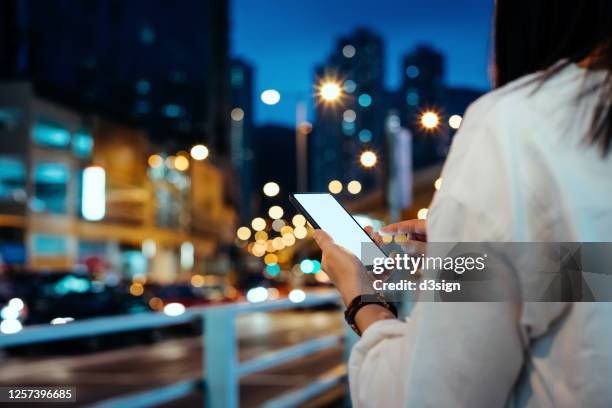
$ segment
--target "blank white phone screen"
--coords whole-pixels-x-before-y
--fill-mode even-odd
[[[367,259],[371,259],[372,255],[376,257],[385,257],[385,254],[379,249],[376,246],[368,235],[331,194],[323,193],[315,193],[313,194],[294,194],[294,197],[300,204],[312,219],[317,223],[319,227],[330,235],[336,244],[342,246],[355,255],[367,265],[372,263],[363,259],[362,254],[362,243],[370,243],[375,253],[373,254],[368,253]]]

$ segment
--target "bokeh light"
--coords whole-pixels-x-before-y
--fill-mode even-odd
[[[351,109],[348,109],[343,112],[343,120],[346,122],[352,123],[353,122],[356,120],[356,115],[355,111]]]
[[[280,191],[280,187],[277,183],[273,182],[267,182],[263,187],[263,191],[266,196],[273,197],[277,195]]]
[[[324,101],[331,102],[336,101],[341,95],[341,88],[339,84],[335,82],[331,81],[326,81],[321,84],[319,91],[319,95]]]
[[[266,254],[264,258],[264,263],[267,265],[273,264],[277,264],[278,262],[278,257],[274,254]]]
[[[272,245],[275,250],[280,250],[284,249],[286,245],[288,246],[293,245],[294,242],[295,244],[295,238],[293,238],[293,242],[291,244],[287,245],[285,242],[285,236],[282,237],[275,237],[272,241]],[[294,237],[292,236],[294,235],[290,234],[285,235],[288,237]]]
[[[244,226],[243,226],[239,228],[238,229],[236,234],[239,239],[243,240],[247,240],[249,239],[251,235],[251,231],[248,227]]]
[[[195,287],[203,287],[205,282],[205,280],[203,276],[198,274],[194,275],[193,275],[190,280],[191,285]]]
[[[459,115],[455,114],[450,117],[448,121],[450,127],[454,129],[458,129],[460,126],[462,121],[462,117]]]
[[[182,156],[176,156],[174,160],[174,167],[179,171],[184,171],[188,170],[189,166],[189,160],[185,157],[181,155]]]
[[[312,260],[308,259],[305,259],[300,262],[300,269],[303,273],[308,274],[312,273],[314,270],[315,265],[314,264]]]
[[[358,101],[359,105],[363,107],[368,107],[370,106],[372,102],[372,98],[369,94],[365,93],[360,95],[359,94]]]
[[[294,229],[293,234],[296,238],[300,239],[304,239],[307,235],[307,230],[306,228],[302,226],[299,226]]]
[[[244,116],[244,110],[238,107],[231,110],[231,119],[234,121],[238,122],[243,120]]]
[[[427,219],[428,213],[428,208],[422,208],[418,210],[417,214],[417,218],[421,220],[423,220]]]
[[[367,150],[369,151],[364,151],[360,156],[360,161],[363,167],[370,168],[375,166],[377,162],[377,158],[376,154],[372,151]]]
[[[248,291],[246,296],[248,301],[252,303],[256,303],[266,301],[268,298],[268,292],[266,288],[260,286],[251,289]]]
[[[268,235],[266,232],[266,231],[261,230],[256,232],[254,237],[256,241],[260,242],[264,242],[267,241],[268,237]]]
[[[355,56],[356,52],[356,48],[352,45],[351,44],[347,44],[342,48],[342,52],[343,56],[347,58],[351,58]]]
[[[285,221],[281,219],[275,219],[272,223],[272,229],[275,231],[280,232],[283,227],[285,226]]]
[[[260,231],[266,228],[266,222],[263,218],[259,217],[255,218],[254,218],[251,223],[251,227],[256,231]]]
[[[206,146],[202,144],[198,144],[198,145],[193,146],[190,151],[190,154],[193,159],[198,161],[205,160],[209,155],[209,150]]]
[[[306,295],[304,291],[300,289],[294,289],[289,292],[289,293],[288,297],[291,302],[296,303],[300,303],[304,301],[306,297]]]
[[[275,277],[279,275],[281,271],[280,265],[276,264],[268,264],[266,267],[266,273],[271,277]],[[269,297],[270,299],[274,299],[278,298],[278,290],[274,288],[270,288],[269,290],[268,288]],[[272,291],[272,289],[276,290],[276,292]]]
[[[265,243],[259,242],[257,242],[253,245],[252,250],[252,254],[257,257],[261,257],[265,255],[267,248]]]
[[[287,234],[291,234],[293,233],[293,229],[292,227],[287,225],[282,228],[281,229],[280,234],[281,232],[281,236],[283,236]]]
[[[442,178],[437,178],[434,183],[434,187],[436,191],[440,189],[441,187],[442,182]]]
[[[426,111],[421,115],[420,122],[422,126],[426,129],[431,130],[437,128],[440,122],[440,118],[438,114],[436,112],[432,111]]]
[[[347,186],[347,190],[352,194],[358,194],[361,192],[362,188],[362,186],[360,182],[356,180],[352,180],[354,181],[349,182]]]
[[[133,283],[129,288],[129,292],[134,296],[141,296],[144,292],[144,288],[142,284],[138,283]]]
[[[168,315],[169,316],[177,316],[183,314],[185,311],[185,306],[182,304],[177,302],[173,302],[166,305],[165,305],[163,310],[164,314]]]
[[[148,157],[148,165],[152,168],[158,168],[162,166],[164,162],[163,158],[158,154],[154,154]]]
[[[417,77],[420,73],[420,72],[419,68],[413,65],[411,65],[406,68],[406,74],[409,78],[413,79]]]
[[[342,192],[343,187],[342,183],[338,180],[333,180],[329,182],[328,186],[328,190],[333,194],[338,194]]]
[[[280,101],[281,97],[280,93],[277,90],[273,89],[266,89],[268,90],[264,90],[261,94],[261,99],[264,104],[270,105],[274,105],[278,103]]]
[[[303,226],[306,224],[306,220],[304,216],[300,214],[296,214],[292,219],[292,224],[295,226]]]
[[[353,80],[347,79],[349,80],[344,81],[343,88],[345,92],[349,93],[353,93],[356,89],[357,85],[356,84]]]
[[[280,206],[276,205],[271,207],[270,207],[268,211],[268,215],[273,219],[276,220],[281,218],[284,214],[284,210]]]
[[[284,245],[288,247],[294,245],[296,241],[296,237],[292,234],[286,234],[282,236],[281,240],[283,244]]]

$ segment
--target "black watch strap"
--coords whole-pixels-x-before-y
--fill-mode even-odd
[[[361,337],[361,333],[355,322],[355,317],[359,310],[363,307],[370,304],[377,304],[387,309],[397,317],[398,315],[396,307],[391,303],[387,302],[380,294],[369,294],[367,295],[358,295],[350,302],[345,311],[345,319],[348,325]]]

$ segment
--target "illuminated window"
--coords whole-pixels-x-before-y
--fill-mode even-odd
[[[68,251],[68,240],[67,236],[46,234],[32,234],[32,247],[35,256],[58,256],[65,255]]]
[[[39,145],[44,146],[60,148],[65,148],[69,146],[70,142],[70,134],[67,130],[54,125],[39,122],[34,125],[32,133],[34,142]]]
[[[149,26],[145,26],[141,28],[140,34],[140,38],[143,43],[149,45],[153,44],[155,40],[155,33],[152,27]]]
[[[73,153],[77,156],[82,158],[86,158],[90,157],[93,149],[94,145],[93,137],[88,133],[84,131],[79,131],[73,135],[72,145]]]
[[[141,80],[136,83],[136,89],[138,93],[144,95],[150,92],[151,86],[150,82],[146,80]]]
[[[177,118],[183,116],[184,116],[185,112],[183,107],[175,104],[167,104],[162,108],[162,112],[164,116],[171,118]]]
[[[406,74],[409,78],[413,79],[419,76],[420,72],[419,68],[418,67],[414,65],[411,65],[406,68]]]
[[[66,212],[67,194],[67,188],[69,177],[69,170],[67,165],[62,163],[42,163],[35,165],[33,174],[34,180],[34,187],[35,197],[32,204],[32,210],[40,212],[46,212],[58,214],[62,214]]]
[[[409,105],[414,106],[418,105],[419,101],[419,95],[417,90],[413,88],[410,88],[407,93],[406,96],[406,101]]]
[[[236,88],[240,88],[243,86],[244,78],[244,74],[241,68],[236,68],[231,69],[230,79],[232,87]]]
[[[0,200],[14,199],[21,195],[25,195],[25,166],[23,162],[15,158],[6,156],[0,156]]]
[[[0,131],[9,131],[17,129],[20,124],[22,120],[23,115],[21,110],[17,109],[5,108],[0,108]]]

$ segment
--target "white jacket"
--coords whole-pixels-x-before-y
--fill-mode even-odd
[[[393,407],[612,407],[612,303],[526,303],[518,306],[504,303],[423,303],[417,303],[407,321],[389,320],[377,322],[368,328],[353,349],[349,363],[351,394],[354,407]],[[454,140],[442,174],[442,186],[432,202],[428,222],[428,239],[433,242],[489,241],[494,242],[612,242],[612,153],[603,160],[598,149],[583,142],[591,122],[591,113],[599,95],[593,92],[576,104],[577,93],[603,79],[604,72],[590,73],[572,63],[536,90],[540,83],[527,76],[482,97],[469,108]]]

